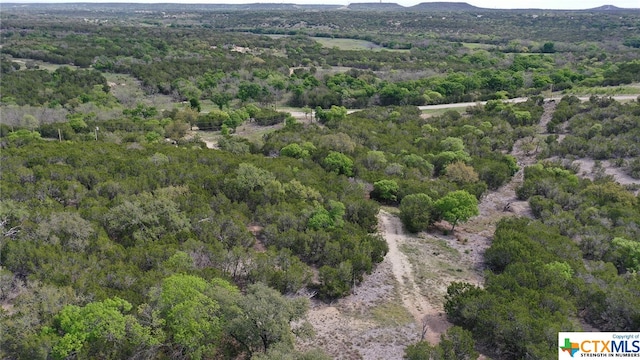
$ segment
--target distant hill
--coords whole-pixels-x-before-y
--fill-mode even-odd
[[[449,11],[458,11],[462,12],[467,11],[473,11],[484,10],[484,9],[469,4],[465,2],[424,2],[408,8],[409,10],[414,11],[432,11],[436,12]]]
[[[351,10],[364,11],[399,11],[408,10],[408,9],[396,3],[387,3],[367,2],[365,3],[352,3],[348,5],[347,9]]]
[[[604,5],[599,7],[588,9],[586,10],[593,11],[614,11],[625,10],[627,9],[620,8],[613,5]]]

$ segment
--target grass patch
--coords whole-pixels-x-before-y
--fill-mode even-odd
[[[284,126],[284,122],[279,124],[270,126],[261,126],[251,123],[246,122],[239,126],[236,130],[236,135],[246,139],[253,143],[260,145],[262,144],[264,135],[275,131],[280,129]]]
[[[438,116],[442,115],[446,112],[451,111],[455,111],[462,114],[466,112],[466,108],[459,108],[451,107],[453,108],[432,109],[430,109],[422,110],[422,116],[426,118],[429,117]]]
[[[402,49],[388,49],[369,41],[356,39],[336,38],[312,37],[313,40],[319,43],[324,47],[331,48],[335,47],[341,50],[359,50],[380,51],[384,50],[386,51],[407,52],[410,50]]]
[[[640,94],[640,84],[635,84],[631,85],[618,86],[596,87],[576,87],[563,91],[562,95],[612,95],[610,96],[619,95],[633,95]]]
[[[413,322],[413,317],[403,305],[401,302],[395,303],[388,302],[390,303],[384,303],[376,306],[371,309],[371,313],[373,321],[382,326],[389,327],[401,326]]]
[[[390,206],[386,205],[382,205],[381,204],[380,209],[390,214],[395,215],[399,215],[400,213],[399,207]]]
[[[462,45],[466,48],[473,50],[482,49],[487,50],[495,48],[495,46],[490,44],[478,43],[469,43],[463,42]]]
[[[218,141],[221,136],[220,132],[206,131],[196,130],[192,132],[194,136],[196,136],[206,143],[213,143],[217,148],[217,145]]]
[[[10,61],[18,63],[21,65],[21,70],[26,70],[26,63],[32,63],[42,70],[46,70],[52,72],[56,70],[61,67],[68,67],[72,69],[78,69],[78,67],[74,65],[64,64],[55,64],[42,61],[24,58],[14,58]]]

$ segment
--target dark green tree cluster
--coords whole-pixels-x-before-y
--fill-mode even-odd
[[[53,107],[57,105],[64,105],[73,99],[79,103],[91,101],[93,92],[108,94],[109,90],[106,79],[100,72],[93,70],[74,70],[68,67],[61,67],[51,73],[45,70],[28,70],[11,72],[2,76],[2,93],[0,101],[4,103],[13,103],[19,105],[46,106]]]
[[[270,350],[275,343],[292,348],[290,323],[305,314],[302,303],[284,299],[274,290],[251,283],[264,284],[290,295],[308,286],[323,298],[342,296],[386,254],[386,243],[369,233],[376,223],[377,204],[366,199],[362,189],[312,163],[304,164],[293,158],[269,159],[259,156],[231,154],[157,144],[86,142],[46,142],[25,133],[22,138],[8,137],[3,152],[0,215],[1,232],[2,298],[18,305],[3,314],[2,325],[6,330],[1,348],[7,353],[36,358],[48,356],[64,358],[73,353],[84,358],[100,357],[121,358],[143,353],[171,356],[182,354],[189,358],[204,358],[223,353],[244,357]],[[247,294],[223,297],[220,287],[235,288],[219,278],[242,285]],[[319,268],[319,282],[312,282],[311,266]],[[35,309],[48,304],[58,304],[39,313]]]

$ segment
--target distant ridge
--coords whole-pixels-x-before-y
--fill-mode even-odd
[[[487,10],[469,4],[465,2],[424,2],[408,8],[409,10],[414,11],[459,11],[461,12],[466,11],[470,11]]]
[[[613,5],[604,5],[599,7],[588,9],[590,11],[614,11],[625,10],[625,9],[617,7]]]
[[[351,10],[364,11],[400,11],[410,9],[395,3],[367,2],[365,3],[352,3],[347,6],[347,9]]]

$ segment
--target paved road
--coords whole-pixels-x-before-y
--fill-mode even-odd
[[[478,104],[485,105],[487,101],[480,101],[474,102],[455,103],[432,105],[419,106],[419,110],[429,110],[453,108],[465,108],[470,106],[474,106]],[[610,96],[617,101],[634,100],[638,99],[640,95],[615,95],[617,96]],[[288,111],[292,116],[300,120],[309,120],[312,116],[307,116],[301,111]],[[518,98],[514,98],[505,100],[502,101],[509,103],[518,103],[527,101],[528,97],[522,97]],[[556,97],[545,98],[545,102],[550,100],[559,101],[563,98],[559,96],[554,96]],[[582,101],[588,101],[591,96],[576,96]],[[346,112],[349,114],[363,110],[361,109],[351,109]]]
[[[472,106],[479,104],[485,105],[487,101],[482,101],[480,102],[471,102],[459,103],[443,104],[433,105],[419,106],[420,110],[444,109],[449,108],[458,108]],[[640,95],[619,95],[611,97],[617,101],[632,100],[637,99]],[[504,100],[504,102],[511,103],[518,103],[527,101],[529,99],[526,97],[519,97],[521,98],[516,98]],[[552,100],[559,101],[563,98],[561,97],[552,97],[550,98],[545,98],[546,101]],[[582,101],[588,101],[591,96],[577,96]]]

